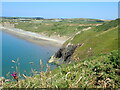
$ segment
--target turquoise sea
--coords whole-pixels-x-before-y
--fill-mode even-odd
[[[42,61],[42,67],[43,65],[42,71],[46,71],[47,70],[46,65],[47,64],[49,65],[51,69],[53,69],[57,66],[56,65],[48,64],[48,61],[51,56],[59,49],[58,47],[50,46],[47,45],[41,46],[30,42],[22,39],[10,34],[5,32],[0,32],[0,34],[2,33],[2,51],[1,49],[2,53],[2,76],[4,76],[6,78],[11,78],[11,73],[13,72],[17,72],[21,74],[19,75],[25,74],[27,76],[33,75],[32,71],[33,72],[35,73],[36,71],[40,72],[41,71],[40,64],[40,58]]]

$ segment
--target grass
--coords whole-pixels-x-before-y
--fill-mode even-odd
[[[66,36],[70,37],[71,36],[85,28],[92,27],[93,27],[97,24],[102,24],[104,22],[106,21],[99,22],[102,20],[92,19],[84,19],[80,18],[72,19],[61,19],[63,20],[59,19],[60,20],[62,21],[58,22],[53,21],[56,19],[50,20],[45,19],[39,20],[30,19],[32,20],[27,22],[22,22],[18,19],[13,19],[3,18],[2,22],[4,23],[5,22],[10,22],[11,24],[15,24],[15,27],[21,29],[28,31],[30,31],[38,33],[43,33],[48,36],[51,36],[56,35],[61,37]],[[18,21],[16,22],[11,22],[13,21]],[[82,26],[79,26],[80,25]]]
[[[96,31],[105,31],[114,27],[117,27],[120,23],[119,24],[120,20],[119,18],[110,22],[104,23],[100,26],[98,26],[96,27]]]
[[[91,29],[91,30],[86,31],[82,31],[81,33],[77,35],[73,38],[70,39],[66,42],[65,42],[63,46],[65,46],[69,43],[77,45],[75,44],[83,44],[82,46],[77,48],[72,57],[74,61],[75,60],[79,60],[90,57],[91,56],[98,55],[96,54],[103,53],[107,53],[113,50],[119,49],[118,48],[118,27],[116,26],[109,29],[108,27],[108,30],[98,31],[100,32],[96,31],[96,27]],[[117,20],[114,21],[116,23]],[[106,27],[106,25],[103,26]],[[113,20],[112,22],[113,24]],[[110,24],[111,25],[111,21]],[[100,25],[99,27],[101,27]]]
[[[100,54],[87,59],[85,59],[81,61],[72,63],[73,64],[66,65],[62,65],[54,70],[45,72],[41,72],[40,74],[36,75],[33,77],[28,77],[24,80],[20,80],[17,84],[17,82],[10,82],[4,83],[4,86],[2,87],[9,88],[120,88],[120,76],[115,72],[117,71],[119,67],[118,67],[120,63],[116,62],[116,58],[118,61],[120,58],[120,56],[118,56],[118,50],[115,50],[110,53],[104,54]]]
[[[54,23],[56,24],[48,23],[49,24],[43,23],[31,23],[23,22],[25,23],[21,22],[19,23],[14,27],[19,28],[25,30],[34,32],[39,33],[43,33],[47,35],[48,36],[56,35],[63,36],[70,36],[72,34],[73,35],[79,31],[80,31],[85,28],[91,27],[93,26],[79,26],[75,25],[77,26],[72,26],[61,23]]]
[[[66,41],[63,46],[65,46],[70,43],[75,45],[80,44],[82,44],[82,46],[78,47],[72,55],[73,63],[69,64],[63,64],[61,65],[57,68],[51,71],[49,68],[47,72],[41,72],[38,74],[32,77],[28,77],[24,80],[19,80],[19,82],[18,83],[13,81],[7,82],[4,83],[3,87],[8,88],[120,88],[120,54],[119,56],[120,50],[116,50],[118,49],[118,19],[112,21],[108,23],[104,23],[103,25],[95,27],[92,27],[92,29],[85,31],[80,31],[84,28],[88,28],[85,26],[80,27],[75,25],[76,26],[67,26],[68,24],[66,26],[65,22],[54,23],[50,23],[46,27],[46,23],[41,23],[39,26],[39,23],[19,23],[17,27],[22,27],[27,29],[29,26],[29,31],[36,30],[31,28],[33,28],[33,26],[39,27],[38,30],[34,31],[35,32],[44,32],[49,31],[48,35],[51,33],[55,32],[58,34],[65,35],[69,34],[72,35],[71,33],[75,32],[74,30],[76,27],[78,31],[82,32],[78,34]],[[79,22],[80,23],[78,18],[74,24]],[[39,29],[40,27],[40,31],[38,31]],[[88,27],[90,27],[89,24]]]

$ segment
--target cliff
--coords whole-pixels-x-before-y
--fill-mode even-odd
[[[54,62],[54,61],[58,63],[58,62],[62,61],[60,62],[67,62],[67,63],[71,61],[79,61],[83,59],[90,58],[88,57],[94,56],[98,54],[102,54],[109,53],[110,51],[118,49],[118,30],[119,22],[118,24],[119,19],[115,19],[117,20],[110,21],[108,24],[108,22],[103,24],[104,25],[97,26],[90,29],[89,30],[81,31],[82,32],[75,35],[75,36],[71,38],[67,41],[66,41],[62,47],[62,48],[59,49],[58,52],[55,53],[49,61],[50,62]]]

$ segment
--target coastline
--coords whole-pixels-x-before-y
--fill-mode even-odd
[[[32,32],[23,30],[22,29],[12,28],[4,27],[0,27],[1,30],[5,32],[9,33],[16,36],[17,37],[18,37],[31,42],[39,45],[55,46],[58,47],[62,46],[62,44],[67,40],[61,40],[56,38],[52,38],[42,35],[41,35],[37,33]]]

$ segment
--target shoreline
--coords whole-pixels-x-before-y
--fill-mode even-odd
[[[45,45],[51,46],[55,46],[59,47],[63,45],[63,43],[67,40],[61,40],[55,39],[42,35],[41,35],[37,33],[32,32],[23,30],[22,29],[12,28],[4,27],[0,27],[1,30],[5,32],[9,33],[16,36],[17,37],[18,37],[31,42],[34,43],[39,44],[37,45],[42,45],[47,46]]]

